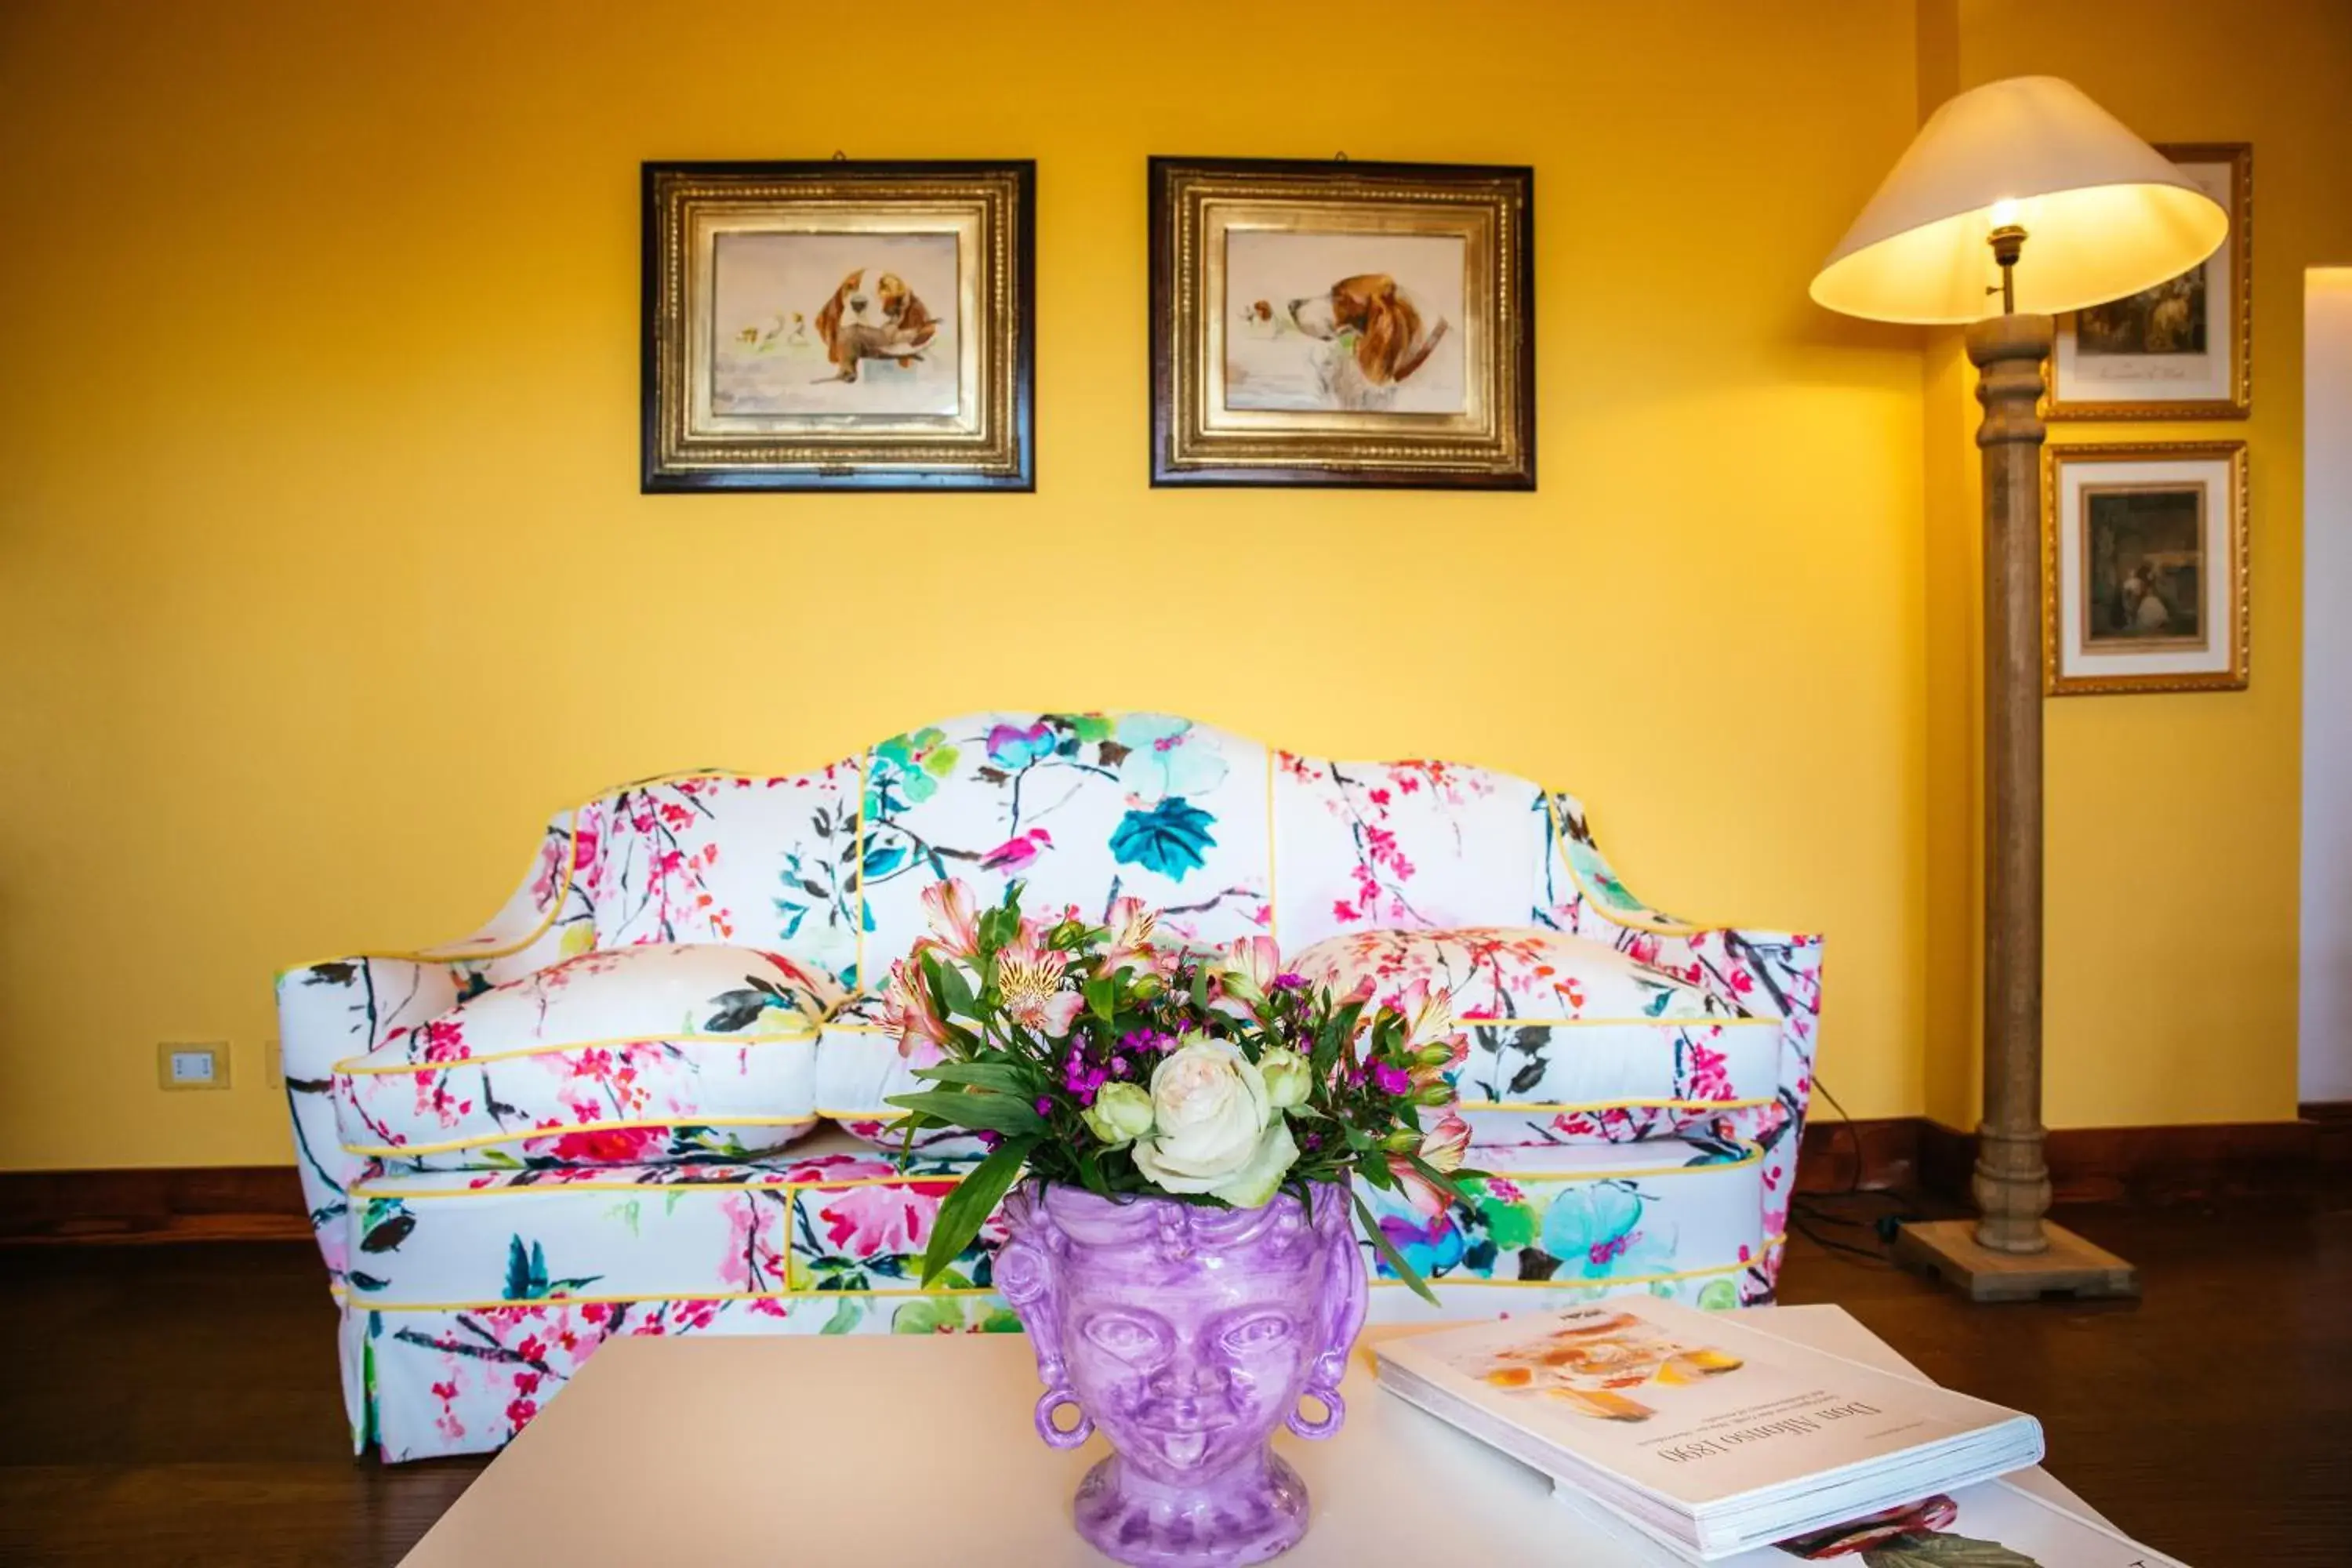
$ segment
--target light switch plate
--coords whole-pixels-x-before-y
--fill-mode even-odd
[[[159,1084],[166,1090],[225,1089],[230,1087],[229,1048],[226,1042],[163,1042],[158,1047]]]
[[[282,1090],[286,1088],[282,1047],[279,1039],[273,1037],[265,1042],[264,1052],[267,1087],[275,1090]]]

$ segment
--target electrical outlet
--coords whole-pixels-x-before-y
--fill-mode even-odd
[[[157,1047],[160,1087],[167,1090],[225,1089],[230,1087],[229,1049],[226,1042],[163,1042]]]

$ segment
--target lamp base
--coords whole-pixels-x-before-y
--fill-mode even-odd
[[[2135,1266],[2064,1228],[2044,1223],[2047,1248],[2029,1255],[1988,1249],[1977,1241],[1975,1219],[1913,1223],[1900,1227],[1893,1247],[1896,1262],[1928,1274],[1978,1303],[2030,1300],[2056,1297],[2077,1299],[2137,1298],[2141,1291]]]

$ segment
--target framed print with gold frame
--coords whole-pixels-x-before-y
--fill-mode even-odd
[[[1152,388],[1151,473],[1153,485],[1349,486],[1533,489],[1535,482],[1531,169],[1513,166],[1153,157],[1149,165]]]
[[[647,163],[643,166],[642,487],[645,491],[855,489],[1034,489],[1034,163],[1026,161],[879,163],[835,161],[784,163]]]
[[[2048,695],[2244,689],[2249,681],[2249,572],[2246,445],[2231,442],[2052,445],[2043,449],[2043,663]]]
[[[2250,143],[2164,143],[2156,146],[2225,207],[2230,216],[2230,232],[2219,250],[2187,273],[2121,300],[2060,317],[2042,413],[2049,419],[2203,419],[2248,417],[2251,408],[2252,171]]]

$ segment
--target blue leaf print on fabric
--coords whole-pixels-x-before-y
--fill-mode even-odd
[[[1204,851],[1217,843],[1209,831],[1216,818],[1179,797],[1170,796],[1148,811],[1129,810],[1110,837],[1110,847],[1118,862],[1137,865],[1177,880],[1205,864]]]

